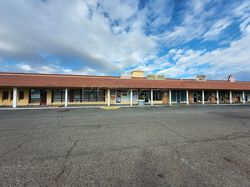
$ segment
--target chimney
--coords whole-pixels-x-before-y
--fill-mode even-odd
[[[235,82],[236,80],[234,76],[233,75],[229,75],[228,78],[228,82]]]

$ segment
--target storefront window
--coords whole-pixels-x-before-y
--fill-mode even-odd
[[[193,91],[193,99],[194,103],[196,103],[199,102],[197,103],[202,102],[202,91],[200,90],[196,91]]]
[[[180,98],[181,98],[180,101],[182,102],[186,102],[186,91],[184,90],[180,91],[179,90]]]
[[[163,92],[160,90],[154,90],[153,93],[153,100],[157,101],[161,101],[162,100]]]
[[[97,90],[97,101],[105,101],[105,90],[101,89],[99,90]]]
[[[105,90],[99,89],[101,90],[96,89],[92,89],[90,90],[84,90],[82,91],[82,95],[83,101],[91,101],[89,102],[93,101],[91,102],[101,101],[105,101]]]
[[[139,100],[144,100],[146,102],[150,102],[151,97],[150,90],[140,90],[139,93]]]
[[[184,90],[172,90],[171,93],[171,101],[174,102],[180,103],[181,102],[186,102],[186,91]]]
[[[52,93],[53,97],[52,98],[52,102],[64,102],[65,98],[64,100],[65,96],[65,90],[61,89],[54,89]]]
[[[2,100],[7,100],[9,97],[9,92],[7,91],[3,91],[2,98]]]
[[[171,93],[171,100],[172,102],[176,102],[177,91],[172,90]]]
[[[38,89],[31,89],[30,92],[30,103],[40,103],[40,90]]]
[[[250,92],[246,92],[245,95],[245,101],[249,101],[250,99]]]
[[[229,101],[229,92],[227,91],[220,91],[219,94],[220,100],[221,102],[225,102]]]
[[[73,90],[73,97],[75,102],[81,102],[81,90]]]
[[[206,102],[211,100],[211,93],[208,91],[204,91],[204,101],[206,101]]]
[[[19,98],[18,96],[19,100],[23,100],[24,98],[24,91],[19,91]]]

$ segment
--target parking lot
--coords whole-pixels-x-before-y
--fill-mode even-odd
[[[193,106],[126,108],[121,108],[116,110],[92,109],[64,109],[42,110],[18,110],[0,111],[0,186],[250,186],[250,106]]]

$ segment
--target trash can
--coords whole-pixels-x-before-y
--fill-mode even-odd
[[[140,106],[144,106],[145,104],[145,100],[138,100],[138,105]]]

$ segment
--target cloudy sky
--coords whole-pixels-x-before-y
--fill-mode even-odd
[[[167,77],[178,78],[193,78],[198,74],[205,74],[210,79],[226,79],[229,74],[234,74],[237,80],[250,80],[250,0],[244,0],[137,0],[128,0],[124,1],[114,0],[10,0],[0,0],[0,71],[9,72],[30,72],[105,75],[116,75],[125,74],[135,69],[144,70],[149,73],[162,74]]]

